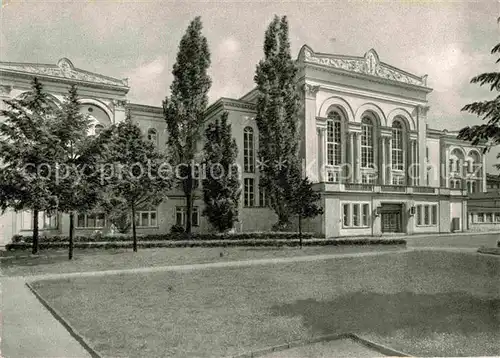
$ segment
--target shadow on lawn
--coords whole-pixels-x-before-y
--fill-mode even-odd
[[[357,292],[341,296],[331,301],[317,301],[312,299],[300,300],[290,304],[286,304],[272,307],[273,314],[283,316],[302,316],[303,325],[312,331],[314,335],[352,332],[362,334],[376,334],[384,336],[392,336],[397,330],[405,330],[408,335],[414,338],[422,338],[430,336],[434,333],[441,333],[464,334],[486,332],[492,334],[500,331],[500,298],[484,299],[473,296],[465,292],[456,292],[429,294],[422,294],[410,292],[401,292],[394,294],[382,294],[371,292]]]

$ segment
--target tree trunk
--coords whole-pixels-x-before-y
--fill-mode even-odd
[[[69,242],[68,259],[71,260],[72,260],[73,256],[74,240],[74,212],[70,212],[69,219]]]
[[[136,252],[137,252],[137,242],[136,229],[135,210],[135,206],[133,203],[131,207],[132,211],[132,225],[133,243],[133,251]]]
[[[186,223],[185,232],[187,236],[188,240],[189,239],[191,238],[192,224],[193,198],[193,185],[192,170],[193,170],[192,166],[189,166],[189,169],[185,194],[186,200]]]
[[[34,211],[33,209],[33,235],[32,240],[33,238],[32,247],[32,254],[36,254],[38,253],[39,245],[39,224],[38,220],[39,212],[36,208]]]
[[[302,228],[301,221],[302,219],[300,214],[298,217],[299,230],[299,234],[300,248],[302,249],[303,244],[302,239]]]

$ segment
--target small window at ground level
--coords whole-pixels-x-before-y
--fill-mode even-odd
[[[432,208],[432,212],[431,219],[432,225],[437,225],[437,215],[438,217],[437,210],[437,205],[433,205]]]
[[[360,226],[359,219],[359,204],[353,204],[353,225],[356,226]]]
[[[343,222],[344,226],[350,226],[350,209],[350,204],[344,204],[343,207]]]

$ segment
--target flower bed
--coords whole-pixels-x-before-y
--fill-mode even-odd
[[[138,247],[143,248],[164,248],[187,247],[233,247],[237,246],[246,247],[269,247],[300,246],[300,241],[297,235],[286,234],[284,239],[282,234],[273,235],[268,233],[264,236],[245,234],[245,238],[235,238],[227,239],[223,236],[215,240],[206,238],[202,239],[197,239],[151,240],[147,241],[143,239],[138,242]],[[310,237],[302,240],[304,246],[326,246],[324,245],[339,246],[368,245],[406,245],[406,241],[401,239],[317,239]],[[122,240],[108,241],[75,241],[74,248],[85,249],[89,248],[104,249],[132,248],[132,240],[124,241],[122,237]],[[67,241],[40,241],[39,246],[40,249],[54,249],[65,248],[69,245]],[[6,245],[6,250],[22,250],[31,248],[32,244],[28,242],[17,242]]]
[[[247,233],[221,234],[213,233],[207,233],[203,234],[193,233],[190,238],[189,241],[241,240],[289,240],[300,239],[299,233],[293,232],[249,232]],[[132,235],[108,235],[104,236],[98,235],[90,236],[78,236],[74,237],[74,242],[105,242],[128,241],[132,241]],[[138,241],[182,241],[187,240],[186,235],[181,233],[169,233],[167,234],[136,235]],[[68,236],[49,236],[39,238],[39,243],[68,243],[69,239]],[[32,243],[32,236],[25,236],[17,235],[12,238],[12,243]],[[302,233],[302,239],[310,239],[313,237],[312,233]]]

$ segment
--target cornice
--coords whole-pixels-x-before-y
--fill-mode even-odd
[[[392,83],[397,83],[423,89],[427,89],[427,75],[423,76],[417,76],[408,72],[387,64],[380,61],[377,52],[373,49],[369,50],[363,57],[321,53],[315,53],[309,46],[304,45],[299,52],[299,62],[303,62],[306,66],[311,64],[331,69],[340,70],[347,72],[389,81]]]
[[[117,91],[126,94],[129,92],[129,87],[114,85],[99,83],[85,81],[76,79],[66,78],[59,77],[41,74],[37,74],[17,72],[1,69],[0,70],[0,76],[4,76],[8,78],[20,78],[32,80],[35,77],[39,79],[54,83],[59,83],[71,85],[72,84],[80,84],[86,87],[100,89]]]
[[[138,104],[134,103],[127,103],[126,106],[127,109],[139,111],[146,113],[151,113],[163,115],[163,108],[154,106]]]

